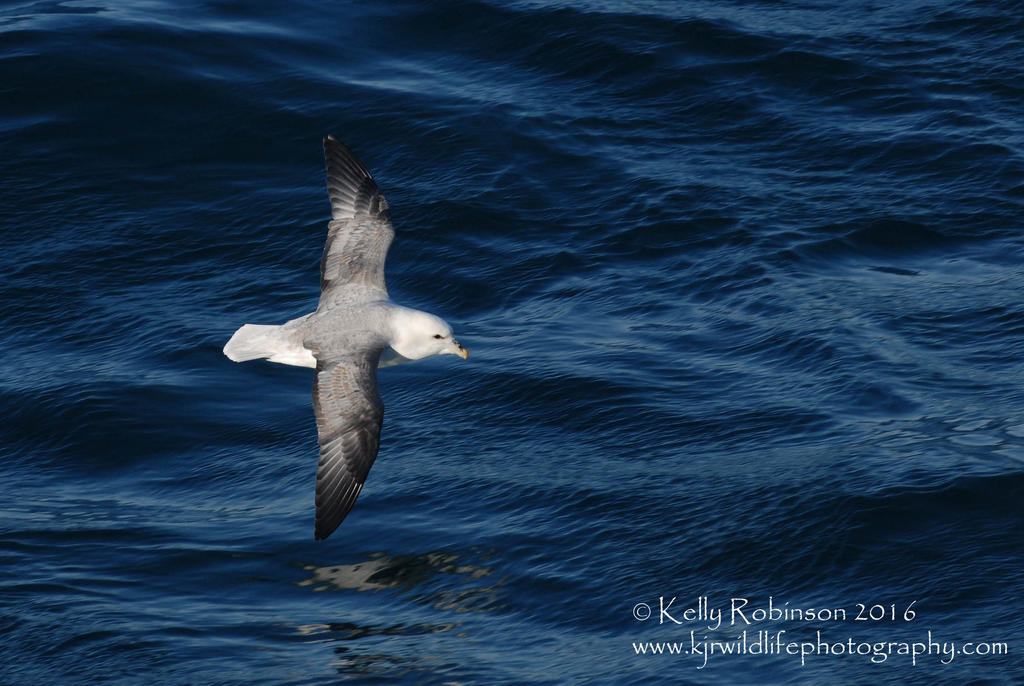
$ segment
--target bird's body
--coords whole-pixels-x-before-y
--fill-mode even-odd
[[[321,266],[321,297],[316,311],[280,325],[243,325],[224,346],[224,354],[234,361],[257,359],[317,369],[313,392],[320,450],[316,492],[316,539],[324,539],[334,531],[352,508],[376,456],[384,408],[377,387],[376,368],[446,353],[467,357],[465,349],[454,339],[447,323],[434,315],[394,304],[388,296],[384,279],[384,262],[393,234],[387,203],[370,174],[352,153],[332,135],[324,139],[328,192],[333,210]]]

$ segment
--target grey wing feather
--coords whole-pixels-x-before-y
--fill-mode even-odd
[[[378,365],[379,351],[372,354],[349,356],[330,361],[318,361],[313,393],[320,451],[317,474],[315,539],[321,540],[330,535],[342,522],[355,503],[377,454],[384,409],[377,386],[376,371]]]
[[[376,287],[386,294],[384,267],[387,252],[394,235],[387,203],[370,173],[349,149],[333,136],[327,136],[324,140],[328,192],[332,214],[321,265],[321,305],[332,302],[343,285],[354,284]]]

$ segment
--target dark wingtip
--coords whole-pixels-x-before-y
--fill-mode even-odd
[[[328,538],[338,527],[336,524],[335,527],[327,530],[318,526],[315,531],[314,537],[316,541],[322,541]]]
[[[332,134],[328,134],[323,140],[328,176],[338,177],[340,181],[347,179],[351,182],[358,183],[367,178],[373,180],[372,175],[354,153],[348,147]]]
[[[332,209],[332,219],[351,218],[358,210],[382,215],[388,209],[372,175],[352,151],[333,135],[329,134],[323,138],[328,193]],[[379,202],[373,203],[374,197],[380,197]]]
[[[356,158],[354,154],[342,141],[332,134],[327,134],[323,139],[323,143],[325,151],[337,151],[346,157]],[[358,166],[362,166],[360,162]]]

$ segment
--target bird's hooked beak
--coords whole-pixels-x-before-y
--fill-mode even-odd
[[[468,352],[458,341],[454,340],[452,342],[456,349],[454,353],[460,356],[464,359],[468,359]]]

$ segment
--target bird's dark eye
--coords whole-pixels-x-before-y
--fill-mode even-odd
[[[440,334],[436,334],[432,337],[435,339],[440,339],[444,337]]]

